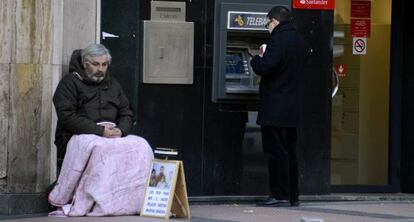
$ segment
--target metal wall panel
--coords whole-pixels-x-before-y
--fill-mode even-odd
[[[180,84],[193,84],[193,62],[194,40],[194,25],[190,22],[177,22],[155,21],[144,21],[143,26],[143,78],[144,83]]]

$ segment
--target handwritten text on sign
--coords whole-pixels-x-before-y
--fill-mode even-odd
[[[144,211],[145,214],[148,214],[156,216],[163,217],[166,215],[166,210],[168,206],[170,191],[167,189],[162,189],[154,187],[149,187],[147,198],[145,202]]]

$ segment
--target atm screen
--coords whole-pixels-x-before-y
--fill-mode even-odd
[[[249,56],[247,48],[228,48],[226,53],[225,62],[225,85],[226,93],[239,94],[258,94],[258,81],[256,81],[258,77],[253,73],[249,64]]]
[[[245,74],[245,69],[243,65],[243,57],[242,52],[227,52],[226,57],[225,65],[226,69],[226,74]]]

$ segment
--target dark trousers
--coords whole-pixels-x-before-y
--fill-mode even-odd
[[[272,196],[280,200],[290,200],[291,202],[298,201],[299,190],[298,189],[298,164],[296,150],[297,133],[296,128],[265,126],[261,126],[263,149],[268,162],[269,178],[271,196]]]

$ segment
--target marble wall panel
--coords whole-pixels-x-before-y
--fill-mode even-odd
[[[9,91],[10,65],[8,64],[0,63],[0,180],[5,178],[7,174],[7,146],[8,124],[9,104],[10,100],[9,95]]]
[[[56,176],[57,151],[56,147],[54,144],[57,120],[57,115],[55,109],[55,108],[52,103],[51,120],[51,135],[50,148],[51,146],[50,155],[50,180],[51,182],[56,180],[57,174]],[[52,97],[53,95],[62,75],[62,66],[60,65],[53,65],[52,86]]]
[[[54,132],[57,120],[52,103],[53,93],[61,78],[62,70],[67,70],[67,65],[73,49],[82,48],[93,42],[97,42],[99,19],[98,4],[100,0],[0,0],[0,124],[0,193],[21,193],[44,192],[48,184],[56,178],[56,149],[53,143],[54,139]]]
[[[52,55],[52,64],[62,64],[62,59],[63,41],[62,43],[63,37],[63,0],[53,0],[52,3],[52,21],[53,37],[53,41],[52,48],[53,46]]]
[[[37,176],[36,186],[36,192],[43,192],[46,187],[50,184],[51,158],[51,150],[50,143],[51,139],[52,111],[53,106],[52,103],[53,79],[55,74],[55,70],[59,68],[59,65],[53,65],[47,66],[43,65],[41,74],[42,76],[42,100],[40,115],[40,122],[39,127],[37,133],[38,133],[36,147],[37,150],[42,151],[37,153],[37,168],[36,172]]]
[[[63,53],[62,64],[68,64],[72,53],[74,49],[85,48],[87,45],[96,41],[97,31],[97,3],[100,0],[73,0],[69,1],[64,1],[63,10]]]
[[[0,3],[0,58],[0,63],[10,63],[11,61],[12,49],[12,32],[14,24],[14,15],[13,11],[15,2],[14,0],[1,0]]]
[[[14,63],[46,64],[52,64],[52,58],[53,29],[52,20],[52,4],[53,0],[17,0],[15,10],[16,17],[15,22],[16,26],[15,43],[15,58],[13,59]]]
[[[44,191],[49,183],[50,155],[50,138],[52,83],[52,75],[53,69],[52,65],[30,64],[11,64],[10,92],[10,108],[8,150],[9,154],[8,159],[8,164],[7,185],[9,193],[21,193],[40,192]]]

